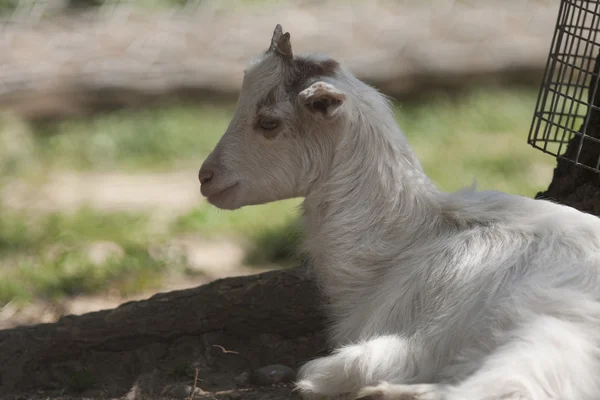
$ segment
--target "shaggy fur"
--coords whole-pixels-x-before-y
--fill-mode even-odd
[[[306,398],[361,397],[371,399],[460,400],[523,399],[600,400],[600,220],[569,207],[497,192],[468,190],[444,194],[429,181],[397,125],[386,98],[325,57],[292,57],[289,36],[280,34],[274,45],[246,70],[238,108],[225,135],[201,167],[202,192],[216,207],[231,209],[293,197],[304,197],[304,221],[307,239],[306,244],[320,286],[329,299],[330,339],[338,348],[330,356],[313,360],[302,367],[297,387]],[[302,71],[323,71],[322,63],[330,65],[328,77]],[[289,56],[283,58],[276,50],[279,39]]]

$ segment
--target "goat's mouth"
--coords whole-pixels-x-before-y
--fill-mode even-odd
[[[206,198],[209,203],[220,208],[230,208],[232,205],[227,206],[227,199],[231,197],[231,194],[235,192],[235,190],[239,188],[240,182],[238,181],[216,192],[205,195]]]

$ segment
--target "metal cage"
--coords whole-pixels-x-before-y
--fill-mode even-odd
[[[595,61],[600,53],[600,43],[598,37],[600,21],[600,0],[561,0],[557,21],[528,139],[528,143],[534,147],[554,156],[574,163],[579,166],[600,173],[600,135],[594,131],[600,131],[589,122],[600,117],[600,102],[594,101],[598,87],[598,68]]]

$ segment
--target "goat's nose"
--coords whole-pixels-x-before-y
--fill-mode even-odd
[[[202,168],[199,170],[199,174],[198,177],[201,184],[203,185],[209,182],[212,178],[214,174],[212,170]]]

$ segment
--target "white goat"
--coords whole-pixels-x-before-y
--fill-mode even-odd
[[[246,70],[238,105],[229,128],[200,169],[201,190],[211,204],[226,210],[293,197],[304,197],[304,218],[308,251],[319,283],[329,300],[330,339],[338,348],[332,355],[308,362],[301,370],[298,388],[306,398],[361,397],[371,399],[467,400],[523,399],[600,400],[600,219],[565,206],[496,192],[467,190],[449,194],[439,191],[426,176],[398,127],[386,99],[330,58],[311,56],[293,56],[289,36],[277,25],[269,50]]]

